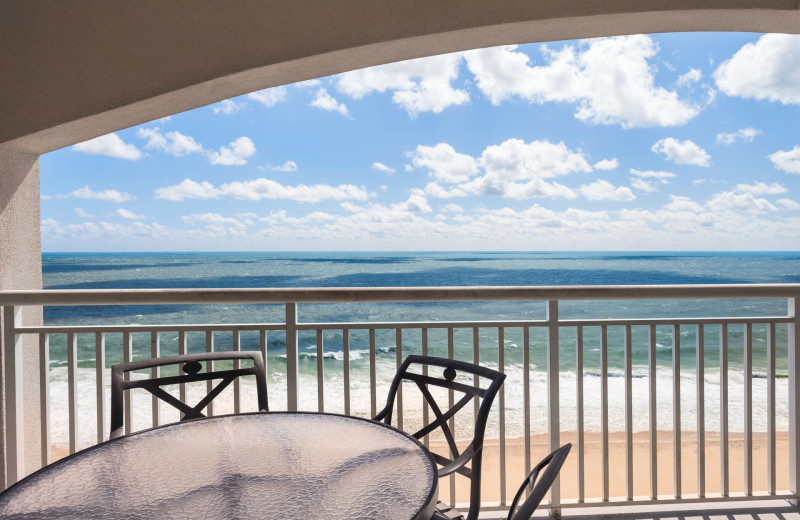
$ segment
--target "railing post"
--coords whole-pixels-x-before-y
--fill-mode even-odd
[[[549,300],[547,304],[547,375],[548,397],[548,429],[549,451],[553,451],[560,446],[559,382],[559,323],[558,300]],[[550,510],[551,517],[561,518],[560,503],[560,484],[558,476],[552,486],[550,492],[551,499]]]
[[[298,361],[297,314],[297,303],[286,303],[286,342],[287,396],[287,411],[295,411],[298,409]]]
[[[789,389],[789,427],[790,431],[789,440],[789,455],[790,489],[794,497],[792,501],[795,506],[800,505],[800,402],[798,398],[798,392],[800,392],[800,385],[798,379],[800,375],[800,335],[798,331],[800,327],[800,317],[798,313],[799,297],[788,298],[788,315],[793,319],[788,325],[788,367]]]
[[[5,438],[6,444],[5,487],[10,486],[25,476],[24,440],[24,421],[22,336],[16,333],[16,328],[22,325],[22,307],[16,306],[4,306],[3,311],[3,335],[5,366],[4,380],[5,388]]]

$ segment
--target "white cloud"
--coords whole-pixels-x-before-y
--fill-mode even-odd
[[[629,201],[637,198],[628,187],[615,187],[610,183],[604,180],[598,180],[587,185],[581,185],[578,191],[586,198],[593,201],[602,200]]]
[[[208,155],[211,164],[218,165],[243,165],[247,163],[246,159],[252,156],[256,151],[255,145],[250,138],[243,136],[233,141],[227,146],[222,146],[218,152],[210,152]]]
[[[316,88],[322,84],[321,80],[317,79],[307,80],[298,82],[294,84],[295,87],[305,89]]]
[[[141,151],[133,145],[126,143],[115,133],[111,133],[91,140],[76,144],[72,148],[73,150],[94,155],[101,155],[130,160],[139,160],[142,156]]]
[[[641,171],[634,168],[630,169],[630,173],[635,176],[642,178],[650,178],[659,179],[663,181],[667,179],[676,177],[675,173],[663,171]]]
[[[791,211],[795,211],[800,210],[800,203],[797,202],[791,199],[785,198],[780,199],[776,202],[781,205],[785,209]]]
[[[215,114],[233,115],[243,109],[246,106],[242,103],[237,103],[229,99],[222,101],[213,107],[213,110]]]
[[[766,100],[788,104],[800,104],[800,37],[796,35],[778,34],[764,34],[756,42],[746,44],[729,59],[721,64],[714,74],[717,85],[721,91],[729,95],[751,99]]]
[[[74,210],[77,215],[82,218],[88,219],[92,219],[97,217],[88,213],[80,207],[76,207]]]
[[[200,222],[211,224],[224,225],[230,225],[239,228],[245,228],[245,223],[235,218],[222,216],[218,213],[206,213],[204,214],[194,214],[186,216],[182,216],[181,219],[185,222],[189,223]],[[254,218],[258,215],[252,214],[250,218]]]
[[[789,190],[777,183],[773,183],[769,185],[763,182],[756,182],[754,185],[738,184],[735,189],[737,191],[749,193],[756,195],[776,195],[785,193]]]
[[[202,145],[189,136],[184,135],[176,131],[164,133],[163,134],[157,126],[153,128],[140,128],[137,132],[137,136],[148,141],[144,148],[159,150],[176,157],[184,156],[193,153],[202,153],[203,149]]]
[[[126,209],[121,208],[116,211],[117,215],[121,216],[122,218],[134,220],[141,220],[146,218],[145,216]]]
[[[429,169],[430,175],[439,181],[447,183],[459,183],[468,181],[479,172],[477,161],[471,156],[459,153],[450,145],[446,143],[440,143],[432,147],[420,145],[414,151],[409,154],[414,168],[424,167]]]
[[[406,211],[414,213],[430,213],[432,210],[423,193],[416,192],[411,194],[405,202],[393,205],[392,209],[400,211]]]
[[[631,178],[631,186],[636,189],[648,193],[650,193],[658,191],[658,188],[653,184],[655,183],[648,182],[641,178]]]
[[[292,200],[302,202],[318,202],[326,200],[365,200],[369,199],[369,194],[365,189],[350,185],[331,186],[326,184],[286,186],[269,179],[260,178],[248,181],[237,181],[223,184],[217,187],[206,181],[199,183],[187,178],[177,185],[169,186],[155,190],[156,198],[168,200],[179,201],[186,199],[217,199],[221,197],[228,197],[240,200],[256,200],[273,199]]]
[[[670,197],[671,201],[665,208],[673,212],[699,212],[703,211],[703,207],[689,198],[689,197],[673,195]]]
[[[679,77],[676,82],[677,86],[681,87],[685,87],[691,84],[698,82],[702,77],[702,72],[698,69],[692,68],[687,72]]]
[[[775,168],[791,173],[795,173],[800,174],[800,146],[795,146],[792,150],[786,151],[778,151],[768,156],[768,157],[772,162]]]
[[[392,101],[406,110],[411,117],[416,117],[419,113],[428,112],[439,113],[449,106],[466,104],[469,100],[469,94],[465,90],[454,88],[452,82],[457,79],[459,66],[462,58],[461,54],[448,54],[398,62],[344,73],[340,75],[337,84],[338,90],[355,99],[360,99],[375,92],[392,91]]]
[[[616,157],[611,159],[605,159],[601,160],[594,164],[594,169],[607,171],[616,169],[620,165]]]
[[[277,87],[265,89],[248,94],[248,98],[256,101],[268,108],[285,101],[288,99],[288,91],[285,86],[279,86]]]
[[[443,207],[441,211],[446,212],[459,213],[463,212],[463,208],[457,204],[453,203],[451,203]]]
[[[329,111],[334,111],[339,113],[344,116],[349,117],[350,115],[348,110],[345,104],[338,101],[329,94],[325,88],[319,88],[317,91],[313,100],[311,101],[310,106]]]
[[[287,161],[283,164],[278,166],[268,165],[267,164],[267,168],[274,171],[289,172],[296,171],[298,168],[297,164],[293,161]]]
[[[710,156],[706,151],[690,140],[682,141],[672,138],[667,138],[657,141],[650,149],[656,153],[663,153],[667,159],[678,164],[685,164],[701,166],[710,166]]]
[[[382,163],[378,162],[374,162],[372,165],[372,169],[383,172],[388,173],[394,173],[396,170]]]
[[[76,198],[100,200],[117,203],[125,202],[133,199],[134,197],[127,193],[109,189],[97,191],[91,189],[87,186],[84,187],[65,195],[59,195],[58,198],[67,198],[69,197]]]
[[[655,85],[654,67],[647,61],[657,54],[657,46],[649,36],[639,35],[588,40],[578,46],[566,45],[560,50],[545,49],[546,65],[530,66],[528,56],[510,46],[464,52],[469,68],[476,78],[478,88],[495,104],[514,97],[518,97],[531,103],[560,102],[578,103],[575,118],[589,123],[609,125],[618,124],[626,128],[683,125],[699,113],[699,109],[690,103],[679,99],[677,93]]]
[[[760,130],[750,127],[730,133],[720,133],[716,135],[716,143],[718,144],[731,145],[738,141],[747,142],[752,142],[756,136],[762,134]]]
[[[712,211],[719,212],[751,213],[755,214],[776,211],[778,209],[768,201],[764,199],[757,199],[750,193],[738,193],[730,191],[728,192],[722,192],[714,195],[707,205]]]

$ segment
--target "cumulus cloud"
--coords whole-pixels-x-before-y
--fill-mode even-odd
[[[732,191],[717,193],[707,204],[710,209],[716,212],[751,213],[754,214],[777,211],[775,206],[765,199],[761,199],[754,197],[752,193],[739,193]]]
[[[77,206],[74,210],[77,215],[82,218],[88,219],[92,219],[97,217],[96,216],[90,214],[81,208]]]
[[[97,191],[90,189],[88,185],[65,195],[59,195],[58,198],[75,198],[101,200],[110,202],[119,203],[125,202],[133,199],[134,197],[127,193],[110,189]]]
[[[746,44],[728,60],[722,63],[713,74],[719,89],[728,95],[750,99],[765,100],[787,104],[800,104],[800,36],[783,34],[764,34],[756,42]]]
[[[626,201],[634,200],[636,197],[628,187],[616,187],[604,180],[598,180],[587,185],[581,185],[578,191],[586,198],[593,201],[603,200]]]
[[[791,211],[796,211],[800,210],[800,203],[797,202],[791,199],[783,198],[778,200],[777,199],[777,203],[781,205],[785,209]]]
[[[786,151],[778,151],[768,156],[768,157],[772,162],[775,168],[791,173],[795,173],[800,174],[800,146],[795,146],[792,150]]]
[[[785,193],[789,190],[777,183],[773,183],[769,185],[763,182],[756,182],[754,185],[738,184],[735,189],[737,191],[749,193],[756,195],[776,195]]]
[[[681,100],[676,93],[655,85],[654,67],[648,62],[658,53],[657,46],[649,36],[639,35],[588,40],[578,46],[566,45],[561,50],[544,49],[546,64],[537,66],[529,64],[530,58],[513,46],[477,50],[464,53],[469,69],[474,75],[479,89],[495,104],[516,97],[532,103],[559,102],[578,103],[575,118],[593,124],[620,125],[624,128],[683,125],[699,113],[699,109],[688,101]]]
[[[697,82],[702,78],[702,72],[698,69],[692,68],[687,72],[679,77],[676,83],[679,87],[685,87]]]
[[[222,197],[227,197],[240,200],[254,200],[273,199],[292,200],[302,202],[318,202],[326,200],[365,200],[369,198],[369,194],[364,188],[351,185],[330,186],[326,184],[286,186],[269,179],[259,178],[247,181],[238,181],[222,184],[216,187],[207,181],[199,183],[190,179],[186,179],[179,184],[156,189],[156,198],[175,201],[181,201],[187,199],[216,199]]]
[[[95,155],[100,155],[131,160],[138,160],[142,157],[142,153],[136,146],[126,143],[115,133],[111,133],[94,139],[73,145],[72,149],[79,152]]]
[[[634,168],[630,169],[630,173],[635,176],[642,178],[651,178],[661,180],[666,183],[666,179],[673,178],[677,175],[671,172],[661,171],[641,171]]]
[[[288,99],[288,92],[285,86],[279,86],[277,87],[265,89],[248,94],[248,98],[256,101],[268,108],[285,101]]]
[[[372,165],[372,169],[390,174],[395,172],[396,170],[382,163],[378,162],[374,162]]]
[[[467,181],[477,174],[479,170],[476,159],[469,155],[459,153],[450,145],[446,143],[440,143],[433,146],[427,146],[419,145],[414,152],[409,153],[413,167],[418,168],[423,167],[429,169],[430,175],[439,181],[446,183],[461,183]]]
[[[392,101],[404,109],[412,118],[423,112],[439,113],[449,106],[466,104],[469,100],[469,94],[463,89],[454,88],[452,84],[457,78],[460,63],[462,59],[461,54],[451,54],[421,58],[363,69],[341,74],[337,82],[337,90],[355,99],[360,99],[372,93],[392,92]]]
[[[610,159],[605,159],[601,160],[594,164],[594,169],[599,170],[603,170],[607,171],[616,169],[619,165],[619,161],[615,158]]]
[[[643,192],[650,193],[658,191],[658,188],[651,182],[645,181],[644,179],[635,177],[631,179],[631,186],[636,189]]]
[[[137,132],[137,136],[147,141],[144,148],[159,150],[176,157],[184,156],[193,153],[203,153],[203,146],[193,138],[182,134],[177,131],[162,133],[158,127],[152,128],[140,128]]]
[[[345,104],[338,101],[329,94],[325,88],[319,88],[317,91],[313,100],[311,101],[310,106],[322,109],[328,111],[334,111],[339,113],[344,116],[349,117],[350,115],[348,110]]]
[[[716,143],[718,144],[731,145],[737,142],[752,142],[756,136],[762,134],[760,130],[750,127],[730,133],[720,133],[716,135]]]
[[[283,164],[278,166],[266,165],[269,170],[285,172],[292,172],[297,170],[298,168],[297,164],[293,161],[287,161]]]
[[[208,155],[211,164],[218,165],[243,165],[247,163],[246,159],[255,154],[256,148],[253,142],[250,138],[243,136],[233,141],[227,146],[222,146],[219,151],[211,152]]]
[[[673,138],[667,138],[657,141],[650,149],[656,153],[663,153],[667,159],[678,164],[686,164],[709,167],[711,156],[706,151],[690,140],[680,141]]]
[[[146,218],[145,216],[123,208],[119,208],[121,209],[117,209],[116,214],[123,218],[133,220],[141,220]]]
[[[222,101],[213,107],[213,110],[215,114],[233,115],[243,109],[246,106],[242,103],[237,103],[229,99]]]

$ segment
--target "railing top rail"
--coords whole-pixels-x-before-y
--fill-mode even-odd
[[[800,297],[800,284],[699,284],[693,285],[518,286],[438,287],[350,287],[328,288],[207,288],[185,289],[23,290],[0,291],[0,305],[120,305],[165,304],[278,303],[295,302],[300,303],[462,301],[511,301],[689,299],[748,298],[781,298]]]

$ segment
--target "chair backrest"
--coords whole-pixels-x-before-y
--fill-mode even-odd
[[[183,413],[181,421],[205,417],[203,411],[232,381],[241,376],[254,375],[256,384],[259,411],[268,411],[267,391],[265,366],[260,352],[254,351],[238,351],[234,352],[213,352],[161,357],[111,365],[111,400],[110,439],[123,435],[124,417],[124,391],[136,388],[144,389]],[[218,382],[195,406],[190,406],[166,391],[163,386],[190,383],[199,381]],[[168,365],[182,365],[179,375],[130,380],[125,380],[125,375],[129,372],[148,368],[161,367]],[[220,361],[234,360],[234,369],[202,372],[203,362]],[[251,360],[253,367],[240,367],[239,363],[244,360]]]
[[[571,448],[571,442],[555,450],[542,460],[528,475],[520,487],[511,504],[507,520],[529,520],[536,509],[552,485],[565,461]],[[519,501],[528,488],[531,492],[516,512],[515,510]],[[539,477],[542,468],[546,468],[543,474]]]
[[[395,409],[395,403],[402,394],[401,385],[403,381],[413,382],[433,414],[433,419],[411,434],[419,440],[439,429],[448,445],[448,453],[437,453],[432,450],[432,454],[439,465],[439,477],[457,473],[471,479],[470,496],[470,507],[467,520],[476,519],[480,506],[480,481],[483,440],[491,406],[506,376],[502,373],[492,369],[465,362],[429,356],[409,355],[399,368],[390,387],[386,406],[373,418],[391,425]],[[477,410],[474,419],[471,442],[460,451],[449,423],[470,402],[476,403]],[[434,395],[438,389],[447,389],[444,403],[438,401]]]

